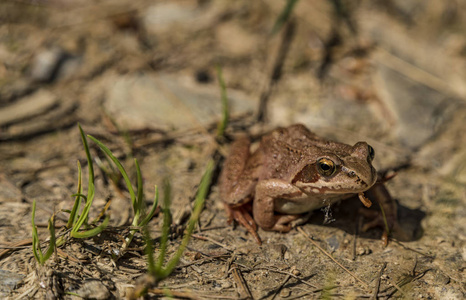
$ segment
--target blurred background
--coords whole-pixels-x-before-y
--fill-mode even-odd
[[[363,139],[376,149],[375,167],[382,172],[397,171],[397,176],[387,185],[404,210],[399,211],[414,248],[436,255],[436,261],[426,259],[425,265],[435,269],[434,275],[411,290],[413,297],[419,297],[424,283],[431,288],[425,292],[432,297],[463,297],[466,290],[464,280],[466,249],[466,1],[461,0],[312,1],[276,0],[259,1],[183,0],[178,1],[118,0],[106,1],[26,0],[3,0],[0,4],[0,220],[1,244],[30,236],[30,207],[33,199],[38,200],[38,216],[45,223],[53,211],[71,206],[77,175],[75,160],[85,160],[76,124],[80,122],[86,132],[99,138],[130,164],[133,156],[141,160],[144,177],[150,187],[170,175],[174,189],[175,218],[180,224],[190,208],[189,201],[204,169],[206,161],[216,146],[211,139],[222,116],[217,68],[221,67],[228,92],[231,122],[227,132],[227,140],[232,140],[239,133],[247,132],[256,138],[274,127],[302,123],[320,136],[352,144]],[[104,206],[108,198],[114,198],[112,221],[114,225],[127,224],[131,205],[112,190],[101,175],[98,179],[96,205]],[[203,217],[223,225],[225,219],[215,185]],[[11,265],[19,257],[11,256],[1,267],[21,275],[28,264]],[[220,229],[219,235],[250,237],[245,232]]]

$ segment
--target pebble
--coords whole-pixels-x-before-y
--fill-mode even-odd
[[[81,297],[87,299],[87,298],[92,299],[100,300],[101,299],[109,299],[111,296],[111,294],[107,288],[101,281],[96,280],[92,280],[84,283],[81,287],[76,293]]]
[[[9,292],[13,290],[16,286],[24,277],[24,275],[19,274],[11,272],[6,270],[0,269],[0,296],[4,296],[6,297]]]

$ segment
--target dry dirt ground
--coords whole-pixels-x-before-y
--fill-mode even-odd
[[[127,234],[132,215],[129,197],[122,185],[113,185],[103,170],[107,164],[101,152],[91,143],[91,153],[96,159],[96,196],[91,213],[93,219],[110,200],[110,227],[94,239],[70,239],[42,268],[36,263],[31,248],[31,212],[33,199],[37,201],[36,222],[42,242],[48,237],[47,221],[53,213],[71,208],[77,184],[76,160],[87,166],[77,126],[104,142],[122,161],[130,174],[134,174],[133,156],[140,160],[148,203],[154,198],[154,185],[163,186],[164,177],[171,180],[173,221],[168,250],[170,256],[179,246],[193,198],[209,157],[217,150],[225,155],[234,136],[246,132],[257,140],[267,130],[300,122],[324,137],[350,143],[365,140],[376,149],[375,167],[380,171],[398,175],[386,183],[398,206],[398,218],[403,232],[394,233],[386,248],[380,240],[382,229],[360,230],[364,220],[358,213],[361,202],[349,200],[324,211],[317,210],[308,223],[300,227],[312,240],[296,229],[286,234],[258,230],[264,242],[260,247],[245,229],[229,225],[218,194],[217,181],[220,160],[197,230],[174,273],[148,294],[149,299],[171,294],[178,298],[209,299],[392,299],[463,299],[466,295],[466,129],[466,4],[463,0],[357,1],[298,1],[285,25],[273,33],[274,25],[286,2],[277,0],[265,1],[173,1],[119,0],[115,1],[9,0],[0,2],[0,252],[0,298],[71,298],[118,299],[127,297],[148,270],[141,236],[137,235],[129,251],[117,261],[112,259]],[[215,66],[221,65],[230,101],[231,121],[224,141],[214,142],[215,129],[221,117],[220,93]],[[158,253],[162,214],[157,212],[149,227]],[[260,99],[267,98],[264,123],[256,122]],[[68,214],[61,212],[56,217],[57,230],[62,227]],[[324,225],[325,214],[335,221]]]

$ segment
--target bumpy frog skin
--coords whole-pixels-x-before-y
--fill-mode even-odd
[[[365,142],[358,142],[354,146],[326,140],[317,136],[299,123],[286,128],[279,128],[262,137],[259,147],[251,154],[250,149],[250,140],[243,136],[231,145],[231,152],[225,162],[220,178],[220,195],[229,214],[229,220],[234,219],[246,227],[260,243],[260,240],[256,232],[256,224],[265,230],[288,232],[291,228],[291,223],[299,218],[302,214],[347,198],[358,195],[366,206],[370,206],[370,201],[363,196],[364,192],[376,186],[377,174],[372,164],[374,157],[374,149]],[[247,204],[252,201],[253,219],[246,208]]]

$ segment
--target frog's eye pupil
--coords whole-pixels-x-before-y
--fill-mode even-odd
[[[375,155],[375,151],[369,144],[368,147],[368,152],[369,156],[368,159],[370,162],[374,159]]]
[[[322,158],[318,160],[317,164],[319,173],[325,176],[329,176],[333,175],[336,169],[334,162],[329,159],[323,158]]]
[[[331,169],[331,167],[327,164],[323,163],[325,164],[321,164],[321,166],[322,170],[327,171]]]

